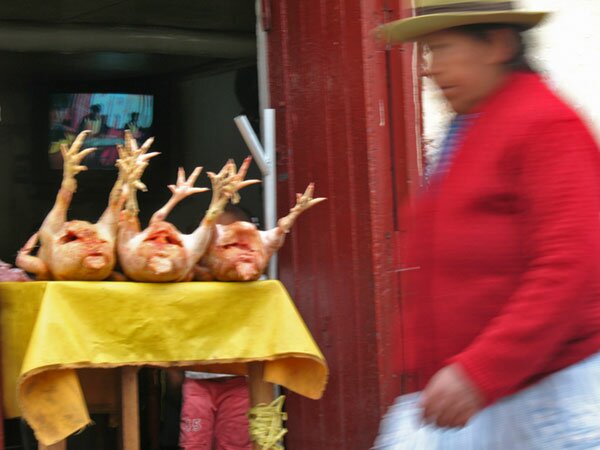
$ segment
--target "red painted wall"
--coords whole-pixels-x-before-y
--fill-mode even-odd
[[[287,402],[289,431],[286,443],[288,450],[367,450],[372,444],[381,415],[400,390],[401,378],[393,374],[390,357],[394,343],[391,338],[392,317],[400,311],[395,253],[399,228],[395,216],[399,199],[395,192],[406,192],[407,168],[396,161],[405,151],[405,127],[390,126],[391,111],[404,108],[405,96],[390,94],[390,54],[373,37],[372,30],[388,16],[383,0],[323,0],[317,1],[277,0],[269,3],[270,17],[268,34],[271,106],[276,109],[278,128],[278,203],[280,216],[285,214],[299,192],[311,181],[316,182],[316,195],[328,197],[328,202],[319,205],[301,217],[280,254],[280,277],[287,287],[329,363],[331,374],[326,394],[321,401],[305,400],[291,393]],[[393,55],[395,72],[402,68],[402,58]],[[401,86],[407,81],[401,76],[392,82]]]

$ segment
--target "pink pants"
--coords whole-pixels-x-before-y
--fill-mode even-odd
[[[248,423],[247,414],[250,407],[248,389],[245,378],[241,377],[224,379],[200,380],[186,378],[183,384],[182,392],[183,400],[181,416],[179,445],[181,449],[189,450],[251,450],[251,444],[248,432]]]

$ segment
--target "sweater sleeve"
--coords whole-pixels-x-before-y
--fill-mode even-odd
[[[575,336],[577,327],[575,310],[583,307],[582,302],[588,283],[596,274],[600,252],[599,187],[600,179],[598,150],[594,141],[579,119],[573,118],[552,123],[538,133],[531,133],[531,144],[522,149],[520,180],[526,207],[523,220],[523,250],[528,262],[519,284],[500,313],[466,349],[448,362],[460,364],[487,399],[488,404],[517,390],[533,377],[542,373],[562,345]]]

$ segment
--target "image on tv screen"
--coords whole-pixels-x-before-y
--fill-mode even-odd
[[[86,157],[83,162],[90,170],[99,169],[114,169],[118,157],[117,144],[123,144],[124,129],[130,130],[140,146],[147,138],[152,136],[153,112],[154,97],[150,95],[127,94],[121,93],[57,93],[51,95],[50,103],[49,158],[50,167],[57,170],[62,169],[62,156],[60,148],[62,144],[70,145],[78,134],[85,129],[90,131],[83,148],[96,147],[96,151]]]

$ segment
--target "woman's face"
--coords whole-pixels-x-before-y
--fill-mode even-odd
[[[452,108],[458,113],[468,113],[490,93],[496,85],[499,75],[506,71],[501,63],[502,57],[498,54],[499,50],[495,36],[491,36],[489,40],[478,39],[465,33],[449,30],[429,34],[423,39],[424,75],[431,77],[438,86]]]

